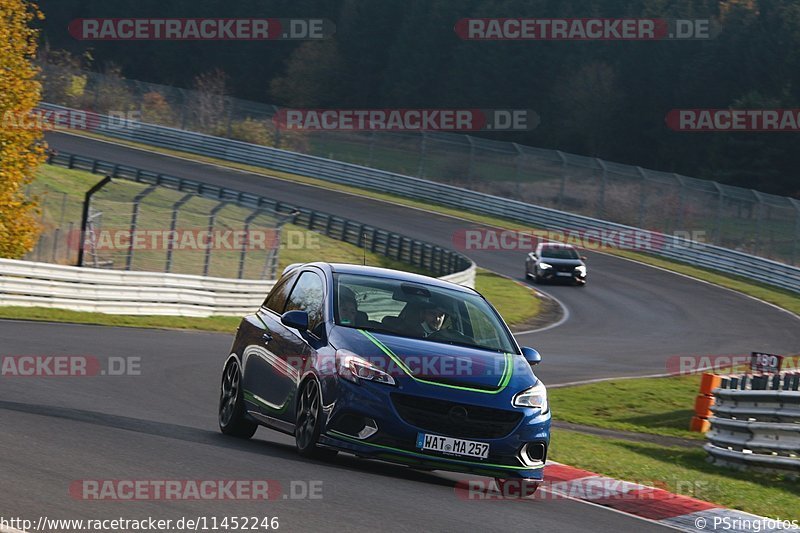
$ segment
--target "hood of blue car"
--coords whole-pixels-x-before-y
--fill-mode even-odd
[[[403,337],[384,333],[337,327],[337,347],[346,349],[387,371],[396,379],[407,379],[421,382],[494,392],[512,386],[516,389],[535,384],[537,380],[530,367],[520,354],[507,354],[428,340]]]

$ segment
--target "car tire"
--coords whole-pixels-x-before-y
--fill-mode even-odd
[[[540,275],[538,274],[538,270],[534,272],[534,281],[536,284],[540,284],[542,283],[542,279]]]
[[[232,359],[225,368],[222,378],[218,418],[220,430],[224,434],[244,439],[252,438],[258,428],[258,424],[251,421],[246,418],[244,407],[243,393],[241,383],[241,371],[237,360]]]
[[[518,478],[495,478],[499,490],[504,499],[520,499],[532,497],[537,491],[541,484],[541,480],[526,479]]]
[[[318,447],[318,442],[322,427],[322,402],[320,389],[316,379],[308,379],[300,389],[297,405],[295,428],[295,441],[297,451],[301,456],[320,459],[329,458],[337,454],[336,450]]]

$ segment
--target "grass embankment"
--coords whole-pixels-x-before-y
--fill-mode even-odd
[[[771,475],[735,471],[710,464],[702,447],[705,438],[703,434],[690,432],[688,428],[700,382],[699,375],[612,381],[549,390],[549,397],[554,419],[602,428],[676,437],[698,441],[696,447],[675,447],[588,435],[558,428],[553,429],[550,459],[616,478],[656,485],[674,492],[760,515],[790,519],[800,519],[797,503],[800,493],[798,482]]]
[[[774,476],[735,471],[709,464],[699,442],[696,449],[670,447],[647,443],[632,442],[587,435],[565,430],[554,429],[551,444],[550,459],[619,479],[627,480],[666,489],[673,492],[759,515],[789,520],[800,519],[800,511],[796,503],[800,500],[800,485],[795,481]]]

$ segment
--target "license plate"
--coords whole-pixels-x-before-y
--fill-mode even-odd
[[[471,457],[483,459],[487,458],[489,453],[489,445],[485,443],[443,436],[419,433],[417,439],[417,449],[436,451],[444,454]]]
[[[555,274],[558,276],[567,277],[571,277],[572,275],[572,273],[566,272],[559,272]]]

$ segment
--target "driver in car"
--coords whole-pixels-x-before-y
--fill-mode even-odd
[[[445,310],[439,305],[434,302],[424,302],[420,309],[420,319],[412,333],[416,336],[427,337],[442,329],[446,316]]]

